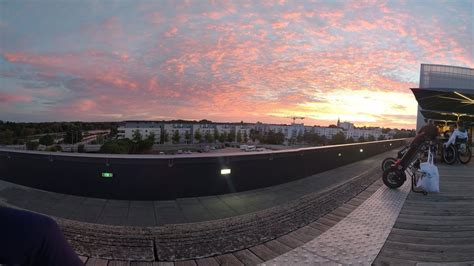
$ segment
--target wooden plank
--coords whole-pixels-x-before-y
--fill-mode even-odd
[[[195,261],[193,260],[187,260],[185,261],[178,261],[174,262],[174,265],[177,266],[195,266],[197,265]]]
[[[265,243],[263,244],[267,247],[272,251],[275,253],[280,255],[292,250],[292,248],[285,245],[277,240],[273,240]]]
[[[242,250],[233,253],[235,257],[239,260],[245,265],[257,265],[263,262],[263,260],[247,249],[243,250]]]
[[[123,261],[115,260],[111,260],[110,262],[109,260],[108,266],[128,266],[130,265],[130,261]]]
[[[310,226],[323,232],[324,232],[330,229],[332,227],[321,223],[317,221],[313,222],[307,225]]]
[[[337,223],[341,221],[341,220],[345,218],[345,215],[344,217],[338,216],[332,213],[328,213],[330,214],[326,214],[324,217],[331,220],[335,221]]]
[[[473,242],[473,238],[471,237],[418,237],[408,236],[404,235],[390,234],[387,240],[393,242],[408,243],[412,244],[433,245],[468,245]]]
[[[198,266],[218,266],[219,264],[217,260],[213,257],[209,257],[209,258],[196,259],[196,262]]]
[[[294,249],[295,248],[296,248],[303,245],[304,243],[304,242],[296,238],[289,234],[282,236],[276,239],[280,242]]]
[[[396,228],[392,228],[391,234],[395,234],[403,236],[423,237],[440,238],[450,238],[469,237],[474,239],[474,231],[466,231],[452,232],[430,231],[424,231],[405,229],[398,228],[394,227]]]
[[[350,211],[344,208],[338,207],[340,208],[335,209],[330,213],[341,217],[345,217],[351,213],[353,211]]]
[[[96,258],[89,258],[87,261],[86,266],[107,266],[108,262],[108,260]]]
[[[413,266],[417,265],[417,262],[413,261],[400,259],[396,258],[392,258],[384,256],[381,256],[379,255],[372,265],[377,266],[388,266],[386,265],[395,266]]]
[[[175,265],[174,262],[153,262],[153,266],[173,266]]]
[[[271,250],[267,247],[263,245],[259,245],[249,248],[252,252],[264,261],[267,261],[272,259],[278,256],[279,254],[276,253]]]
[[[334,221],[324,217],[322,217],[317,220],[320,223],[328,226],[331,227],[338,223],[339,222]]]
[[[234,266],[237,265],[243,265],[243,263],[236,258],[233,254],[223,254],[225,255],[220,255],[215,257],[218,262],[222,265]]]
[[[387,257],[395,258],[405,260],[409,260],[421,262],[428,262],[461,261],[459,262],[473,260],[472,255],[463,253],[455,253],[447,254],[443,253],[425,252],[420,251],[400,250],[396,250],[384,247],[379,254],[380,256]]]
[[[340,208],[344,208],[350,211],[351,212],[357,208],[359,206],[357,206],[350,204],[348,204],[347,202],[345,203],[341,206],[340,207]]]

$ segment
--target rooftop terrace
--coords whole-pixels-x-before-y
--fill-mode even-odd
[[[391,190],[382,185],[380,163],[383,158],[394,155],[396,151],[389,151],[369,158],[297,180],[269,187],[224,195],[149,201],[119,200],[109,200],[53,193],[0,180],[0,205],[26,209],[49,215],[57,220],[67,238],[87,265],[253,265],[257,264],[274,265],[331,263],[342,264],[354,263],[383,265],[388,264],[413,265],[424,262],[473,264],[474,260],[474,180],[474,164],[450,166],[439,164],[441,193],[424,195],[410,192],[409,182],[397,190]]]

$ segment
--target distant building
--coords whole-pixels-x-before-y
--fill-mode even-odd
[[[340,128],[334,127],[322,127],[316,126],[318,127],[314,127],[313,132],[316,133],[321,136],[325,136],[328,139],[332,139],[333,136],[344,131]]]
[[[246,135],[249,140],[251,131],[255,130],[263,134],[266,134],[271,131],[275,133],[283,133],[286,144],[293,141],[299,136],[305,134],[305,132],[311,133],[315,133],[328,139],[332,139],[335,134],[342,133],[348,138],[352,138],[357,141],[360,137],[367,139],[371,136],[378,140],[383,135],[386,139],[391,138],[394,134],[383,134],[381,128],[371,128],[365,129],[359,128],[355,128],[351,122],[340,122],[338,119],[338,127],[305,126],[304,124],[292,123],[291,125],[281,124],[266,124],[259,122],[255,124],[241,123],[218,123],[206,122],[208,123],[186,121],[182,122],[168,122],[164,121],[160,122],[152,121],[125,121],[118,129],[118,138],[126,138],[133,139],[133,134],[137,129],[145,139],[152,131],[155,135],[155,143],[161,143],[161,138],[166,135],[165,144],[190,144],[199,142],[195,137],[197,132],[200,132],[201,140],[205,140],[205,135],[211,135],[213,140],[217,133],[220,136],[226,134],[226,141],[229,141],[229,134],[234,134],[233,141],[239,140],[244,143]],[[179,137],[179,141],[176,143],[176,133]],[[237,137],[240,133],[240,138]]]
[[[354,129],[354,124],[353,124],[349,122],[340,122],[339,124],[338,122],[338,127],[339,127],[347,131],[347,130],[351,130]]]
[[[193,137],[194,139],[193,130],[193,124],[187,123],[162,123],[163,133],[167,134],[167,138],[164,142],[167,144],[172,144],[173,142],[173,136],[177,133],[179,136],[179,140],[177,144],[180,143],[193,143]]]
[[[133,139],[133,135],[136,130],[141,133],[142,138],[147,138],[152,132],[155,137],[155,143],[160,143],[160,139],[161,133],[162,128],[160,123],[153,121],[125,121],[122,125],[118,127],[118,132],[117,137],[120,139],[128,138],[129,139]]]

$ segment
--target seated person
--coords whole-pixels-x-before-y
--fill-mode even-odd
[[[64,266],[62,265],[79,266],[84,265],[67,241],[64,237],[59,227],[55,221],[49,217],[31,212],[0,206],[0,265],[51,265]]]
[[[452,144],[455,144],[456,139],[466,139],[467,141],[468,136],[467,131],[463,122],[464,121],[459,120],[457,123],[457,128],[454,130],[449,139],[446,143],[443,144],[445,148]]]

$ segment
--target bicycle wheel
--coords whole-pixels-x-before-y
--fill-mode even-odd
[[[392,157],[387,157],[389,158],[384,159],[381,165],[382,165],[382,171],[384,171],[394,164],[395,164],[396,160],[396,159]]]
[[[467,164],[471,160],[472,154],[470,147],[466,145],[464,148],[462,146],[458,151],[458,157],[459,161],[463,164]]]
[[[451,145],[444,149],[443,150],[443,159],[445,163],[450,164],[450,165],[455,163],[456,159],[456,151],[453,145]]]
[[[383,172],[382,180],[386,186],[392,189],[398,188],[398,187],[402,186],[406,179],[406,176],[404,172],[398,170],[394,167],[390,167]]]

